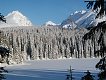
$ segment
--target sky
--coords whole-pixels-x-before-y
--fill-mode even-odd
[[[76,11],[85,10],[86,10],[86,3],[84,3],[84,0],[0,0],[0,12],[5,16],[9,13],[13,11],[16,11],[17,10],[27,17],[34,25],[41,25],[48,21],[52,21],[57,24],[61,23],[64,20],[72,13]]]

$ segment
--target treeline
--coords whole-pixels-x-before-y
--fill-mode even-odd
[[[24,61],[22,60],[27,60],[44,59],[52,59],[69,58],[85,58],[90,57],[90,58],[95,57],[99,57],[102,55],[100,54],[96,55],[95,52],[95,51],[100,50],[100,44],[98,44],[98,38],[99,40],[101,30],[96,31],[96,30],[91,34],[95,35],[93,37],[88,39],[88,33],[90,36],[89,30],[85,29],[86,28],[72,29],[65,29],[57,27],[51,26],[46,26],[42,27],[20,27],[4,28],[0,30],[2,30],[4,35],[6,38],[8,43],[7,45],[10,50],[9,61],[13,63],[13,62],[18,63],[20,63]]]

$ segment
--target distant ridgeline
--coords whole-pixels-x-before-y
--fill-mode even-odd
[[[5,28],[1,28],[1,29],[4,33],[4,35],[7,39],[8,40],[8,44],[10,51],[11,55],[10,53],[8,57],[9,64],[20,63],[21,63],[25,60],[29,60],[44,59],[54,59],[71,58],[86,58],[91,57],[89,58],[98,57],[102,57],[106,55],[105,51],[106,49],[106,24],[104,21],[102,24],[98,24],[98,26],[94,27],[89,30],[84,28],[76,29],[65,29],[57,27],[52,26],[38,27],[40,28],[32,27],[19,27]]]

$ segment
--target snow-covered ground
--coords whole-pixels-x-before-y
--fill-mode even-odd
[[[6,74],[6,80],[66,80],[66,75],[68,74],[68,70],[71,65],[72,69],[74,69],[73,72],[73,77],[75,77],[75,80],[80,80],[81,78],[87,70],[91,70],[90,71],[94,76],[97,76],[98,70],[95,69],[95,64],[100,60],[98,59],[93,58],[91,59],[72,59],[56,60],[41,60],[31,61],[27,61],[22,65],[7,66],[6,69],[10,72]],[[98,77],[94,77],[96,78]]]

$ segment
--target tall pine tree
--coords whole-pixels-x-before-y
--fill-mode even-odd
[[[93,9],[93,11],[97,13],[97,14],[96,18],[100,17],[105,14],[106,14],[106,0],[98,0],[94,1],[92,0],[88,0],[84,2],[88,2],[87,7],[87,9]]]

